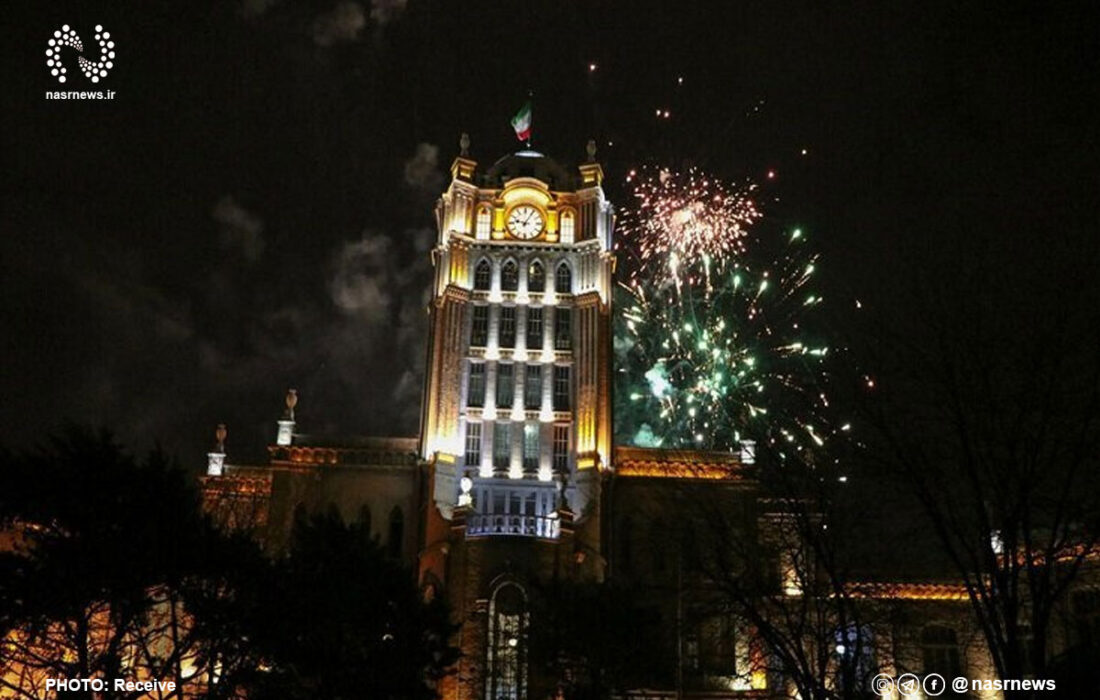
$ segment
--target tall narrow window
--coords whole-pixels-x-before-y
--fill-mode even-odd
[[[468,423],[466,427],[465,454],[465,465],[468,467],[480,467],[481,457],[482,426],[481,423]]]
[[[494,591],[490,604],[490,620],[489,629],[487,695],[488,700],[525,700],[527,696],[526,689],[527,643],[527,624],[526,597],[522,589],[514,583],[504,583]]]
[[[468,381],[467,402],[467,406],[472,407],[484,407],[486,382],[485,381],[485,364],[481,362],[473,362],[470,366],[470,371]]]
[[[491,265],[488,260],[483,259],[476,264],[474,275],[474,290],[488,291],[491,287],[491,276],[492,274]]]
[[[575,236],[575,214],[570,210],[566,210],[561,213],[561,241],[564,243],[573,243]]]
[[[539,468],[539,424],[535,423],[529,423],[524,426],[524,469],[528,471],[534,471]]]
[[[566,411],[570,410],[570,368],[567,366],[555,366],[553,378],[553,409],[556,411]]]
[[[542,379],[541,366],[534,364],[527,364],[525,372],[524,395],[524,408],[527,410],[537,410],[541,408],[542,394]]]
[[[511,423],[497,423],[494,427],[493,450],[493,464],[496,469],[506,469],[510,466],[511,456]]]
[[[523,466],[525,470],[533,471],[539,468],[539,456],[540,452],[539,437],[540,425],[537,423],[527,423],[524,427],[523,454]]]
[[[514,348],[516,339],[516,307],[512,306],[504,306],[500,308],[499,342],[501,348]]]
[[[538,260],[533,260],[528,267],[528,292],[543,292],[545,289],[545,271],[542,263]]]
[[[572,316],[570,308],[559,307],[555,310],[554,327],[555,344],[554,346],[556,350],[570,350],[572,347]]]
[[[470,345],[477,347],[483,347],[487,344],[488,336],[489,306],[477,305],[473,307]]]
[[[490,235],[491,225],[491,219],[492,213],[489,207],[485,206],[478,209],[476,224],[476,237],[479,239],[488,239]]]
[[[387,551],[390,557],[395,558],[400,558],[403,549],[404,523],[403,512],[399,506],[395,506],[390,514],[387,545]]]
[[[540,307],[528,307],[526,310],[526,345],[528,349],[541,349],[543,346],[543,309]]]
[[[501,289],[504,291],[516,291],[518,288],[518,266],[514,260],[509,259],[501,266]]]
[[[498,408],[511,408],[513,404],[515,394],[513,368],[512,364],[503,364],[498,364],[497,371],[496,398],[496,404]]]
[[[555,277],[555,291],[560,294],[568,294],[572,293],[572,276],[571,271],[567,263],[563,262],[557,266]]]
[[[555,471],[560,472],[564,472],[568,470],[569,443],[569,426],[565,425],[555,425],[553,431],[553,466]]]

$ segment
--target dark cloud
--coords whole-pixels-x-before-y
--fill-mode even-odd
[[[245,17],[250,18],[258,17],[266,13],[272,7],[280,1],[278,0],[241,0],[241,12]]]
[[[407,0],[372,0],[370,18],[379,24],[385,24],[395,19],[405,10],[407,4]]]
[[[367,16],[362,4],[348,0],[340,2],[328,12],[319,16],[313,21],[312,34],[315,43],[322,47],[329,47],[338,44],[356,41],[367,23]]]
[[[248,262],[256,262],[262,254],[266,244],[262,235],[264,227],[262,219],[242,206],[230,195],[226,195],[217,202],[211,213],[213,219],[221,225],[221,243],[223,248],[239,250]]]
[[[391,241],[384,236],[372,235],[346,245],[336,256],[334,267],[336,271],[330,287],[333,301],[338,308],[346,313],[355,314],[370,323],[388,318],[390,310],[394,288],[391,270],[388,265],[391,261]]]
[[[416,148],[415,152],[404,164],[404,177],[406,184],[433,194],[438,193],[442,187],[444,179],[443,174],[439,169],[439,146],[427,143],[419,143]]]

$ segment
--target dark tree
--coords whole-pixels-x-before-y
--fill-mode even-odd
[[[540,662],[541,670],[557,680],[558,697],[568,700],[594,700],[611,697],[613,693],[639,687],[654,687],[659,680],[667,680],[669,664],[662,638],[661,621],[657,610],[643,604],[635,589],[612,584],[554,580],[539,587],[533,599],[533,615],[538,624],[533,625],[530,641],[532,657]]]
[[[1085,265],[1067,265],[1054,279],[1046,268],[997,264],[994,252],[982,249],[969,256],[954,275],[950,270],[915,287],[915,313],[902,317],[895,310],[872,331],[874,340],[866,346],[879,350],[869,363],[875,370],[873,398],[867,402],[868,456],[881,475],[897,477],[901,490],[917,501],[951,572],[966,584],[974,616],[980,625],[997,675],[1004,679],[1046,678],[1053,653],[1049,642],[1081,576],[1097,558],[1100,517],[1100,320],[1096,305],[1095,256],[1084,249],[1067,251]],[[1070,623],[1068,642],[1078,641]]]
[[[298,519],[287,556],[275,562],[273,573],[265,588],[255,591],[261,603],[255,608],[253,638],[271,669],[257,677],[250,698],[367,698],[411,700],[436,698],[434,683],[457,658],[457,651],[447,643],[453,630],[442,598],[424,599],[414,585],[414,574],[387,555],[361,523],[345,524],[335,511]]]
[[[0,687],[13,698],[46,698],[46,678],[111,678],[174,681],[178,691],[163,693],[162,698],[180,697],[181,689],[211,675],[214,662],[229,676],[250,657],[242,648],[211,653],[203,644],[218,637],[211,628],[201,635],[190,606],[204,601],[211,610],[222,594],[211,587],[211,573],[230,563],[259,558],[253,543],[224,537],[205,521],[188,477],[157,450],[140,462],[125,452],[108,434],[72,429],[31,454],[4,456],[0,477],[0,512],[6,544],[0,556],[0,633],[4,646],[0,658]],[[110,691],[101,697],[122,698],[142,695]]]

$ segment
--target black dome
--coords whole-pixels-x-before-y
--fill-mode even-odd
[[[574,190],[574,178],[562,166],[552,159],[538,152],[530,150],[524,150],[513,154],[504,156],[491,166],[484,176],[485,185],[489,187],[503,187],[507,181],[517,177],[534,177],[546,183],[551,190]]]

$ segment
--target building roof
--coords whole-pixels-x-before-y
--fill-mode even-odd
[[[744,469],[739,455],[731,453],[694,450],[670,450],[619,446],[614,449],[614,468],[616,476],[625,477],[645,477],[691,479],[711,479],[740,480],[745,478]]]
[[[496,161],[485,173],[484,180],[486,186],[495,188],[502,187],[507,181],[517,177],[534,177],[546,183],[551,190],[571,190],[576,188],[576,178],[552,158],[534,150],[524,150],[508,155]]]

